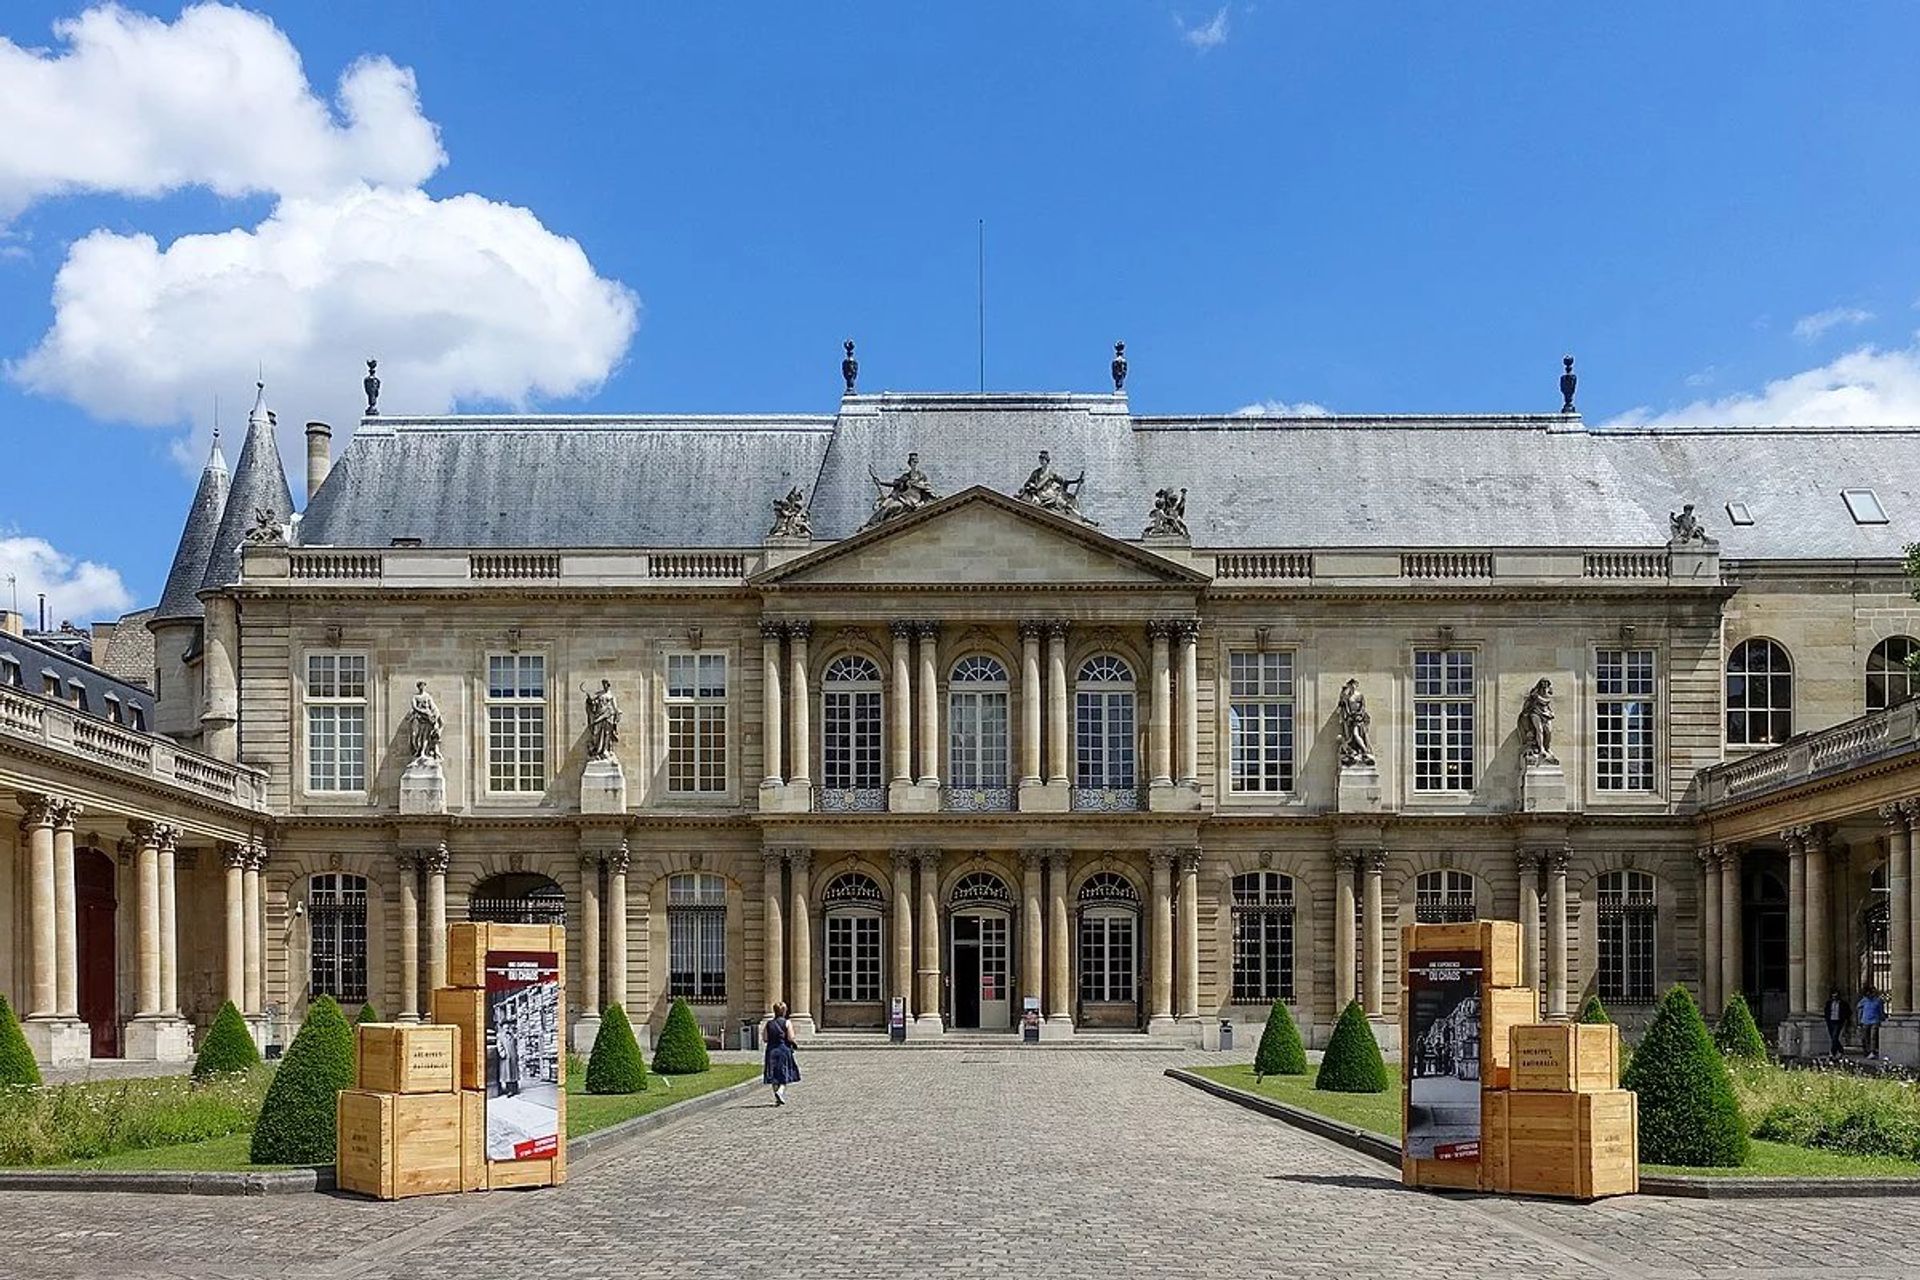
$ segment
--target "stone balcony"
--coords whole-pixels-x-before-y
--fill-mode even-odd
[[[131,730],[81,713],[65,703],[16,689],[0,689],[0,743],[70,757],[133,779],[169,784],[195,796],[265,813],[267,778],[262,771],[191,752],[163,737]]]
[[[1920,754],[1920,700],[1910,700],[1882,711],[1869,713],[1826,729],[1800,735],[1776,747],[1708,768],[1699,775],[1696,798],[1701,809],[1746,802],[1860,768]]]

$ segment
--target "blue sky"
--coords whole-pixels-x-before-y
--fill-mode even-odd
[[[830,411],[842,338],[859,340],[863,389],[969,389],[976,381],[975,227],[986,220],[988,388],[1103,389],[1111,342],[1128,341],[1136,412],[1223,412],[1263,404],[1387,412],[1552,410],[1561,352],[1578,353],[1586,420],[1920,421],[1919,79],[1912,71],[1920,14],[1909,5],[862,4],[724,6],[298,3],[187,15],[175,4],[78,19],[84,7],[13,0],[0,20],[0,561],[77,621],[155,599],[220,395],[232,457],[259,364],[290,443],[310,416],[351,423],[364,356],[381,357],[389,413],[512,404],[556,410]]]

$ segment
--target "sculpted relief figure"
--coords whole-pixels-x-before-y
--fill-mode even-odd
[[[412,765],[437,765],[440,761],[444,720],[433,698],[427,691],[426,681],[416,682],[416,693],[412,696],[408,718],[409,746]]]
[[[1038,456],[1038,465],[1032,470],[1016,496],[1021,500],[1044,509],[1058,513],[1091,525],[1097,523],[1079,511],[1077,501],[1085,476],[1084,470],[1074,479],[1066,479],[1052,468],[1048,451],[1042,450]]]
[[[1553,692],[1550,680],[1542,678],[1528,693],[1519,718],[1519,728],[1522,738],[1523,763],[1530,765],[1559,763],[1551,748],[1553,711],[1551,705]]]
[[[872,514],[864,527],[872,527],[931,503],[937,498],[926,473],[920,468],[918,452],[908,454],[906,470],[892,481],[882,481],[869,466],[870,477],[877,491]]]
[[[611,758],[618,739],[620,712],[615,695],[611,692],[610,681],[602,678],[598,691],[587,691],[586,708],[588,718],[587,739],[589,760],[597,761]]]
[[[1351,678],[1342,686],[1339,696],[1338,711],[1340,722],[1339,763],[1342,768],[1372,766],[1376,763],[1370,742],[1371,715],[1366,706],[1364,695],[1359,692],[1357,679]]]
[[[1143,532],[1143,538],[1188,538],[1190,534],[1185,519],[1186,498],[1187,490],[1183,487],[1176,492],[1169,488],[1161,488],[1156,492],[1148,523]]]
[[[810,519],[803,490],[795,485],[785,497],[774,502],[774,520],[768,536],[779,538],[812,538]]]
[[[250,544],[284,544],[286,540],[286,530],[276,515],[269,508],[259,507],[253,511],[253,524],[245,532],[245,538]]]
[[[1670,514],[1670,537],[1673,542],[1705,542],[1709,539],[1705,529],[1695,513],[1695,505],[1687,502],[1679,512]]]

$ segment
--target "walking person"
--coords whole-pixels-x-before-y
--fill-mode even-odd
[[[1849,1017],[1849,1008],[1838,986],[1832,988],[1825,1004],[1824,1015],[1830,1042],[1830,1056],[1838,1058],[1842,1052],[1842,1034]]]
[[[1862,1045],[1867,1060],[1876,1060],[1879,1056],[1880,1026],[1885,1017],[1885,1002],[1873,986],[1869,984],[1864,990],[1859,1002],[1858,1015],[1862,1030]]]
[[[773,1007],[773,1014],[764,1027],[764,1055],[763,1082],[772,1086],[775,1106],[785,1106],[785,1089],[788,1084],[799,1081],[801,1077],[794,1054],[795,1039],[788,1016],[788,1007],[785,1002],[776,1002]]]

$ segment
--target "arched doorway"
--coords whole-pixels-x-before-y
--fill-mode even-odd
[[[949,895],[951,1000],[950,1025],[963,1029],[1004,1030],[1011,1026],[1010,943],[1013,896],[1008,883],[992,872],[976,871],[962,876]]]
[[[1077,1025],[1093,1028],[1139,1028],[1138,983],[1140,940],[1140,895],[1137,887],[1121,873],[1102,870],[1089,877],[1077,893],[1079,985]]]
[[[564,892],[559,884],[541,873],[510,872],[491,876],[476,885],[469,898],[468,919],[477,922],[516,923],[566,925],[566,902]]]
[[[824,922],[824,987],[823,1024],[828,1027],[876,1028],[886,1026],[883,996],[883,940],[885,896],[877,882],[864,872],[848,871],[832,879],[821,896]]]
[[[121,1056],[117,988],[116,877],[114,860],[97,849],[85,848],[75,851],[75,900],[77,919],[78,986],[77,990],[78,1016],[90,1025],[90,1055],[98,1059]]]

